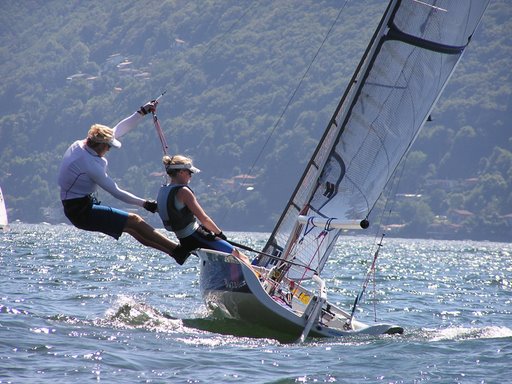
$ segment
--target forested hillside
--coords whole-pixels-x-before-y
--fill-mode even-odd
[[[204,172],[194,177],[192,187],[207,210],[225,230],[271,230],[339,100],[387,4],[379,0],[346,2],[332,1],[121,1],[117,2],[48,0],[5,3],[0,14],[0,111],[0,183],[6,198],[10,220],[63,222],[56,179],[61,157],[71,141],[85,137],[90,125],[97,122],[112,126],[166,89],[157,113],[170,147],[168,152],[189,154]],[[507,0],[495,0],[490,5],[466,53],[428,122],[387,195],[393,203],[383,223],[392,235],[466,238],[508,241],[512,238],[512,136],[511,132],[512,7]],[[161,146],[149,117],[123,139],[123,149],[109,152],[109,172],[122,187],[144,197],[154,198],[162,181]],[[100,192],[99,200],[114,202],[105,192]],[[137,211],[157,225],[156,216]],[[114,205],[130,209],[118,201]]]

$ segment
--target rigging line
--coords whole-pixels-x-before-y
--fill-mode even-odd
[[[206,49],[199,55],[202,57],[206,56],[207,53],[219,42],[223,40],[225,36],[232,32],[233,30],[241,21],[253,8],[257,3],[257,1],[253,1],[251,6],[247,7],[240,17],[223,33],[219,37],[214,40],[212,40],[206,45]],[[163,131],[160,126],[158,118],[155,111],[153,114],[153,121],[157,131],[157,134],[160,140],[164,154],[164,155],[168,155],[167,151],[168,149],[168,145]],[[190,74],[190,69],[183,74],[185,75],[181,77],[182,83],[186,75]],[[156,100],[160,99],[167,91],[165,90]]]
[[[302,263],[299,263],[288,260],[281,259],[280,257],[263,252],[257,250],[253,248],[231,240],[224,240],[226,241],[232,245],[239,248],[262,255],[275,260],[295,266],[304,268],[311,271],[315,273],[319,273],[314,269]]]
[[[390,196],[396,196],[405,168],[409,156],[405,156],[403,163],[401,165],[400,175],[397,176],[396,173],[397,169],[395,169],[392,179],[397,181],[388,189],[389,193],[388,192],[387,196],[382,195],[385,201],[384,206],[380,215],[379,225],[377,226],[377,230],[375,231],[374,244],[371,251],[372,253],[375,246],[376,240],[381,227],[384,221],[384,217],[387,213],[388,217],[388,222],[390,216],[393,211],[396,204],[396,198],[394,199]],[[377,246],[378,247],[374,254],[374,259],[370,270],[367,275],[367,279],[369,279],[370,273],[373,269],[373,293],[375,299],[376,294],[376,270],[375,266],[376,260],[376,256],[382,245],[382,243],[385,233],[382,233],[381,237],[380,242]],[[374,299],[373,303],[374,313],[374,318],[376,322],[377,320],[376,300]],[[359,301],[362,297],[366,288],[367,282],[364,282],[362,290],[360,294],[360,298],[355,300]],[[387,206],[391,198],[392,205],[388,212],[387,210]]]
[[[258,2],[254,0],[249,7],[247,7],[240,17],[219,37],[214,40],[212,40],[206,45],[206,49],[199,55],[202,57],[206,56],[207,53],[219,42],[223,40],[225,36],[232,32],[237,25],[240,24],[241,20],[254,8]],[[156,113],[153,112],[153,121],[156,128],[158,136],[161,142],[163,151],[166,156],[168,147],[164,134],[161,128],[157,118]],[[182,83],[191,70],[185,71],[184,75],[180,77]],[[167,92],[168,91],[164,91],[158,98],[157,100]],[[121,106],[121,101],[118,99],[118,106]],[[174,83],[174,89],[179,83]]]
[[[228,35],[241,21],[253,8],[258,2],[254,0],[251,4],[239,18],[233,23],[231,27],[226,30],[222,35],[215,40],[210,42],[207,46],[205,51],[201,55],[204,56],[219,42],[225,39],[223,38]]]
[[[345,8],[348,0],[346,0],[345,3],[338,13],[337,16],[331,25],[320,46],[312,59],[303,75],[288,101],[281,114],[276,122],[273,127],[271,132],[257,156],[251,168],[249,173],[251,173],[256,163],[259,159],[274,133],[290,105],[295,97],[305,78],[309,72],[312,66],[319,54],[337,22]]]
[[[397,174],[398,169],[395,169],[392,177],[394,185],[390,185],[388,191],[387,196],[381,195],[385,201],[384,206],[380,215],[379,225],[375,233],[375,239],[377,239],[379,230],[384,222],[385,221],[384,217],[387,213],[387,219],[388,223],[391,215],[395,208],[397,199],[396,200],[396,195],[398,191],[406,166],[409,155],[408,153],[403,159],[403,161],[400,166],[400,175]],[[391,206],[388,212],[387,208],[388,204],[391,199]],[[395,195],[395,198],[391,197]]]
[[[366,289],[369,283],[372,272],[375,273],[376,263],[380,250],[383,245],[383,241],[385,234],[382,234],[381,240],[378,244],[377,250],[374,252],[372,263],[367,273],[360,292],[356,297],[353,304],[350,317],[347,321],[348,324],[351,324],[357,306],[362,299],[364,295]],[[375,278],[374,281],[375,283]]]
[[[387,206],[391,196],[397,193],[405,168],[409,156],[407,155],[402,158],[400,174],[397,176],[398,167],[394,169],[393,176],[389,179],[393,181],[389,186],[387,195],[382,191],[379,198],[383,197],[385,202],[380,217],[379,224],[376,228],[374,240],[374,244],[371,250],[373,254],[373,259],[371,267],[367,273],[366,278],[363,284],[360,292],[356,297],[354,303],[352,316],[357,305],[362,299],[369,281],[371,273],[373,272],[373,291],[374,297],[376,292],[376,263],[378,254],[382,245],[383,240],[386,234],[382,232],[380,241],[377,245],[377,248],[374,252],[377,237],[387,212],[388,216],[388,221],[396,203],[396,198],[391,200],[392,204],[391,210],[387,211]],[[375,322],[377,318],[376,311],[376,301],[375,299],[373,304],[374,308]],[[395,191],[393,194],[393,188]]]
[[[253,1],[249,7],[247,7],[240,17],[224,32],[218,38],[209,41],[206,45],[205,49],[202,53],[198,49],[200,58],[207,56],[205,55],[209,52],[230,33],[234,30],[237,25],[241,23],[241,21],[258,3],[257,1]],[[189,69],[184,72],[184,75],[180,77],[181,81],[174,84],[175,89],[179,84],[183,83],[186,78],[190,73],[192,69]],[[191,64],[190,68],[193,66]]]
[[[322,232],[315,240],[317,243],[316,249],[314,253],[313,257],[311,257],[307,266],[310,270],[314,271],[314,270],[310,268],[311,263],[312,263],[314,258],[316,257],[318,258],[319,253],[320,255],[320,248],[327,237],[327,233],[323,233],[323,230]],[[305,277],[307,273],[307,269],[305,269],[302,275],[301,279],[302,281]],[[318,242],[318,238],[319,236],[323,236],[322,237],[319,243]]]
[[[288,101],[278,119],[274,125],[264,144],[263,145],[257,155],[249,170],[248,174],[252,175],[257,162],[258,162],[270,140],[284,116],[295,97],[304,80],[309,72],[312,66],[319,54],[344,10],[349,0],[345,0],[345,2],[343,6],[338,13],[335,19],[331,25],[320,46],[310,62],[307,68]],[[240,191],[241,187],[239,187],[237,194],[237,198]]]

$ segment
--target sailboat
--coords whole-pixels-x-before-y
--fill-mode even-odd
[[[5,202],[2,191],[1,186],[0,189],[0,231],[8,226],[8,220]]]
[[[342,239],[344,230],[364,230],[370,227],[370,214],[395,170],[412,145],[462,56],[488,4],[487,0],[391,0],[373,36],[318,145],[282,214],[260,254],[250,263],[234,256],[206,249],[197,250],[200,260],[200,289],[207,306],[221,312],[224,316],[278,331],[303,340],[307,337],[335,337],[359,334],[373,335],[403,333],[403,328],[394,324],[361,322],[354,317],[354,311],[341,309],[328,301],[326,286],[321,273],[337,241]]]

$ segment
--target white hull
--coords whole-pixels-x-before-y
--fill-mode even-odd
[[[403,329],[394,325],[386,324],[377,324],[370,326],[353,319],[348,326],[349,313],[327,302],[322,300],[322,294],[317,295],[301,287],[295,286],[293,293],[286,294],[273,292],[269,294],[270,280],[263,278],[269,272],[262,268],[249,266],[230,255],[215,251],[202,249],[197,251],[200,258],[200,288],[204,299],[208,307],[222,313],[225,317],[240,320],[268,328],[288,336],[282,338],[296,339],[307,336],[322,337],[336,337],[360,334],[378,335],[383,334],[403,333]]]

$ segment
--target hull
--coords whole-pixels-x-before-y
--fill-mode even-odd
[[[269,276],[270,271],[245,264],[233,256],[224,253],[211,250],[200,249],[196,252],[200,258],[200,289],[206,304],[209,308],[227,318],[239,320],[282,333],[284,338],[295,339],[307,336],[320,337],[336,337],[360,334],[378,335],[383,334],[403,333],[403,329],[394,325],[386,324],[377,324],[370,326],[354,319],[348,324],[350,317],[349,313],[321,299],[322,294],[316,294],[293,283],[293,289],[289,289],[289,281],[282,283],[278,288],[272,285],[272,280]]]

